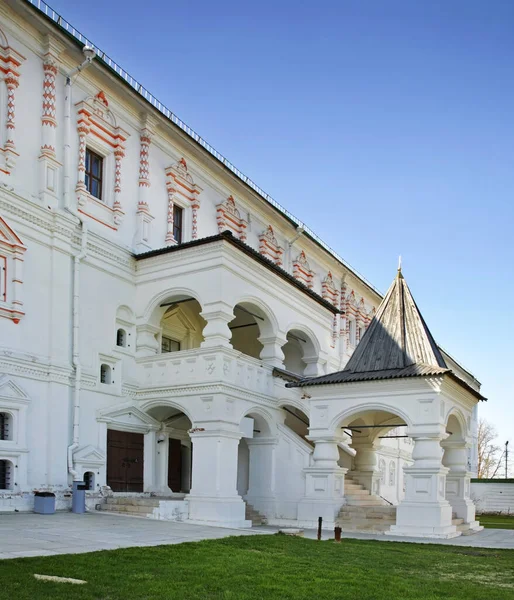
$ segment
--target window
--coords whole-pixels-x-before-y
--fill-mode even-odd
[[[87,490],[94,490],[94,473],[92,472],[85,472],[83,476],[83,480],[85,484]]]
[[[164,336],[162,337],[161,346],[161,352],[163,353],[174,352],[180,351],[180,342]]]
[[[85,175],[85,184],[88,192],[93,196],[100,200],[102,199],[102,189],[103,167],[103,158],[99,155],[95,153],[88,148],[86,148],[86,157],[85,164],[86,162]]]
[[[116,343],[116,345],[120,347],[126,347],[127,343],[127,336],[125,330],[121,328],[117,330]]]
[[[4,460],[0,460],[0,490],[7,490],[11,489],[12,471],[12,464],[8,461]]]
[[[112,383],[111,372],[111,368],[110,366],[106,364],[102,364],[100,370],[100,382],[103,384],[110,384]]]
[[[11,430],[11,416],[7,413],[0,413],[0,440],[3,441],[10,440]]]
[[[173,212],[173,234],[174,238],[177,243],[182,243],[183,217],[183,209],[175,204],[174,203]]]
[[[361,326],[360,328],[359,326],[359,341],[362,340],[363,337],[365,333],[365,327]]]

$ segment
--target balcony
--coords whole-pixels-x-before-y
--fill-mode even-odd
[[[259,360],[232,349],[224,347],[217,348],[203,348],[158,354],[137,359],[137,374],[139,383],[143,389],[170,387],[178,388],[192,385],[197,386],[222,384],[236,387],[250,392],[272,396],[273,392],[274,379],[272,375],[273,367],[269,365],[265,365]]]

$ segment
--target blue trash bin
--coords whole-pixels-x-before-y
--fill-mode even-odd
[[[72,498],[72,513],[85,513],[86,509],[85,500],[85,494],[87,487],[84,481],[73,481]]]
[[[55,494],[51,492],[35,492],[34,505],[34,512],[40,514],[55,514]]]

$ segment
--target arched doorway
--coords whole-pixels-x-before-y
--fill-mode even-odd
[[[234,349],[246,355],[260,360],[264,346],[260,338],[266,339],[273,335],[273,325],[269,316],[263,308],[254,303],[248,301],[244,301],[235,305],[233,309],[234,319],[229,322],[228,326],[232,334],[231,340],[231,344]]]
[[[188,433],[192,426],[191,422],[188,416],[178,408],[165,405],[158,405],[147,410],[148,414],[161,424],[160,430],[156,432],[156,477],[155,488],[159,493],[168,494],[179,494],[190,493],[192,478],[192,444]]]
[[[404,497],[404,467],[412,464],[411,456],[413,447],[411,438],[406,434],[408,424],[403,418],[392,411],[382,409],[362,411],[345,418],[339,426],[342,430],[343,435],[340,445],[340,465],[348,469],[346,479],[358,483],[371,493],[385,500],[388,504],[397,505]]]

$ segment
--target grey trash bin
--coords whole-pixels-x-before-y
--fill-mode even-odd
[[[55,494],[50,492],[35,492],[34,505],[34,512],[40,514],[55,514]]]
[[[72,498],[72,513],[85,513],[86,508],[85,503],[85,494],[87,487],[84,481],[73,481]]]

